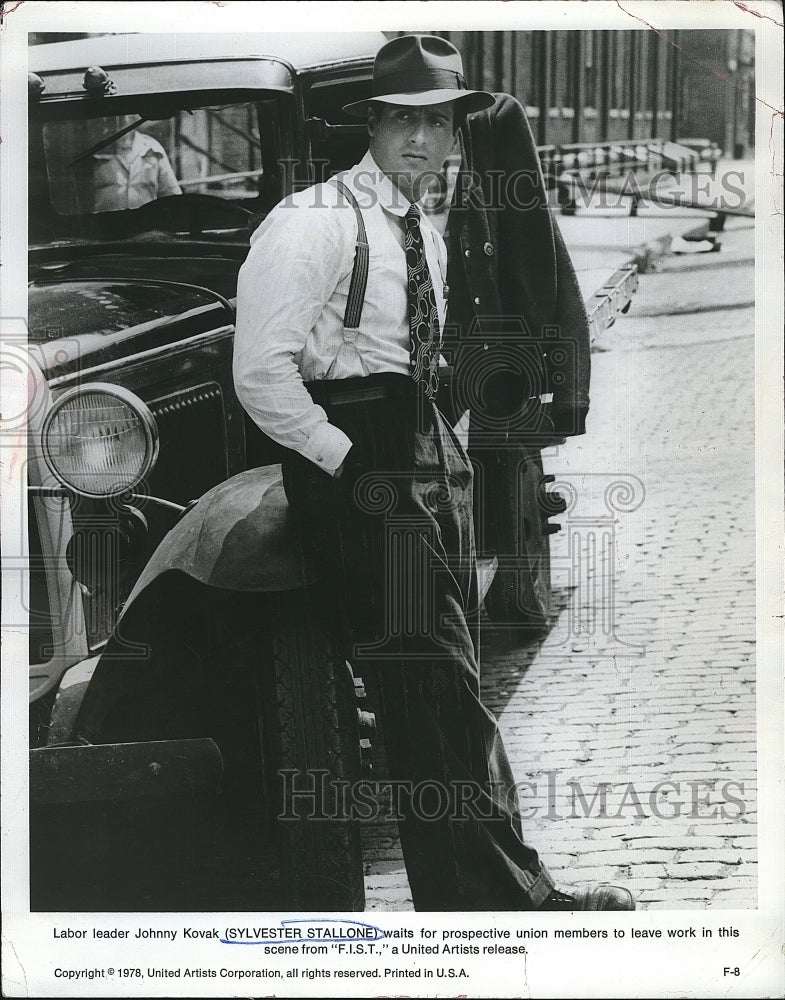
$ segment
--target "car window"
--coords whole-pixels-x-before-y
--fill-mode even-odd
[[[315,179],[325,180],[339,171],[347,169],[359,161],[368,149],[369,138],[365,121],[348,115],[341,109],[347,104],[370,97],[371,88],[370,79],[354,81],[329,81],[315,83],[310,89],[308,96],[308,116],[321,120],[331,125],[341,126],[341,132],[326,130],[323,136],[314,135],[312,142],[312,152],[315,165],[318,169]]]
[[[50,200],[55,210],[61,215],[80,215],[134,209],[160,198],[187,193],[208,194],[231,200],[249,200],[259,195],[265,164],[261,146],[256,103],[245,103],[177,111],[172,117],[162,121],[146,121],[135,115],[109,115],[93,119],[46,122],[43,127],[43,141]]]

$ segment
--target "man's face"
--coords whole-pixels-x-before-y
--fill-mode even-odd
[[[369,113],[370,151],[376,163],[393,181],[407,200],[416,201],[423,195],[441,169],[454,144],[453,121],[453,103],[413,107],[382,104],[379,114]]]

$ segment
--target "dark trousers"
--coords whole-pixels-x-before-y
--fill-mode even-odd
[[[479,701],[479,618],[472,518],[472,470],[463,448],[434,405],[424,399],[407,376],[388,375],[313,386],[314,397],[354,443],[338,481],[292,451],[283,458],[284,486],[308,551],[322,562],[340,600],[351,660],[358,669],[378,668],[391,779],[398,785],[399,831],[416,910],[525,910],[539,907],[554,884],[534,851],[523,842],[514,780],[495,719]],[[355,399],[357,389],[373,398],[373,389],[384,393],[375,398]]]

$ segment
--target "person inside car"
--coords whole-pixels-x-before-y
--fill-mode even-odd
[[[89,161],[90,172],[89,181],[94,213],[134,209],[157,199],[183,193],[165,150],[156,139],[136,129],[121,136],[109,146],[93,154]],[[118,130],[133,121],[132,116],[118,118],[116,125]]]
[[[262,430],[285,448],[283,474],[286,493],[308,550],[320,559],[349,620],[353,641],[352,662],[378,669],[391,780],[396,783],[400,839],[416,910],[512,910],[635,909],[629,890],[590,884],[571,894],[558,890],[536,851],[524,841],[513,776],[496,720],[480,701],[477,586],[472,519],[472,467],[458,439],[437,408],[441,335],[445,317],[446,254],[444,241],[421,210],[421,197],[449,154],[465,114],[491,106],[493,96],[466,88],[459,51],[439,36],[406,36],[382,46],[375,59],[372,98],[345,107],[348,114],[367,116],[370,148],[360,163],[337,179],[299,192],[281,202],[258,227],[239,277],[234,363],[235,388],[242,405]]]

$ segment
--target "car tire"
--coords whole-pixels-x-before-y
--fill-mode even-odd
[[[329,792],[338,780],[348,786],[362,775],[356,686],[350,669],[338,651],[340,643],[321,592],[297,590],[278,594],[235,593],[182,583],[181,591],[162,579],[160,591],[154,588],[136,603],[124,637],[154,651],[140,662],[111,656],[98,667],[76,723],[81,742],[104,744],[209,737],[218,745],[223,761],[222,788],[213,833],[204,827],[201,838],[184,836],[175,817],[173,828],[161,828],[180,856],[180,863],[194,874],[180,888],[166,889],[179,909],[210,909],[207,900],[220,898],[225,909],[346,911],[364,909],[364,881],[359,824],[301,792],[312,776]],[[133,879],[127,879],[129,898],[136,890]]]
[[[342,790],[361,777],[360,742],[354,680],[349,666],[339,652],[334,632],[327,624],[326,603],[311,593],[299,591],[279,595],[272,637],[271,671],[265,665],[263,678],[268,788],[269,804],[276,811],[275,828],[278,851],[282,901],[284,910],[357,911],[365,907],[362,853],[359,824],[350,815]]]

